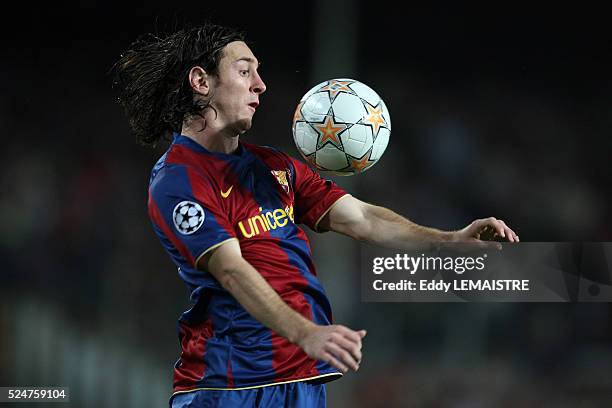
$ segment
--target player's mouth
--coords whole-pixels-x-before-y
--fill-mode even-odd
[[[259,104],[258,102],[253,102],[248,104],[253,110],[255,112]]]

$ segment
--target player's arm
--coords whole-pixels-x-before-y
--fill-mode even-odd
[[[336,231],[359,240],[391,248],[404,249],[412,249],[420,247],[425,243],[438,242],[474,242],[493,239],[498,236],[510,242],[519,242],[518,236],[503,221],[492,217],[476,220],[461,230],[455,231],[444,231],[419,225],[386,208],[369,204],[350,196],[337,202],[319,223],[319,229]]]
[[[235,240],[230,240],[217,248],[209,255],[202,258],[198,265],[202,269],[210,272],[231,295],[257,320],[280,335],[299,346],[312,358],[325,361],[344,372],[349,369],[358,370],[362,355],[361,350],[362,344],[361,340],[366,334],[364,330],[356,331],[340,325],[320,326],[307,319],[288,306],[253,266],[242,257],[239,243]]]

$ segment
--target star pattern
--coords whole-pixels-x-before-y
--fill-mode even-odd
[[[296,121],[304,120],[304,118],[301,112],[301,109],[304,104],[304,102],[300,102],[297,107],[294,113],[293,119],[293,123],[298,122]]]
[[[363,123],[373,126],[373,134],[375,139],[378,134],[379,128],[382,126],[387,126],[387,122],[382,115],[382,107],[380,101],[379,104],[375,106],[372,106],[366,103],[366,108],[368,112],[363,119]]]
[[[318,145],[322,146],[329,141],[337,146],[341,146],[341,142],[338,134],[346,129],[346,125],[341,124],[337,125],[335,124],[334,119],[332,115],[327,115],[324,122],[321,124],[313,124],[313,126],[320,136]]]
[[[367,168],[371,164],[368,162],[372,151],[371,147],[362,158],[358,159],[353,159],[351,156],[350,159],[351,163],[350,164],[353,169],[357,172],[360,172]]]
[[[355,92],[348,86],[355,81],[344,81],[330,80],[328,84],[321,88],[318,92],[327,91],[330,93],[330,100],[333,102],[338,94],[341,92],[345,92],[351,94],[355,94]]]

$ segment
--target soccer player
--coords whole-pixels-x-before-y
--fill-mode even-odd
[[[405,249],[419,242],[477,241],[487,229],[512,242],[519,238],[503,221],[491,218],[477,220],[459,231],[447,232],[419,226],[387,209],[362,202],[321,177],[307,165],[271,147],[264,147],[240,141],[240,135],[249,130],[266,86],[258,72],[258,62],[241,33],[225,27],[208,25],[176,32],[165,38],[149,37],[137,40],[115,65],[116,85],[131,126],[141,143],[153,145],[172,135],[171,145],[152,170],[149,188],[148,211],[156,234],[178,268],[179,275],[189,287],[193,307],[181,315],[178,326],[182,354],[175,365],[172,407],[325,406],[325,384],[350,370],[358,370],[362,357],[362,340],[367,332],[332,324],[330,304],[315,271],[307,237],[299,224],[304,224],[315,231],[335,231],[365,242]]]

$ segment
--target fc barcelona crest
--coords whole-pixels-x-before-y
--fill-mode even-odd
[[[288,194],[290,189],[289,181],[288,181],[291,176],[291,173],[289,169],[285,169],[287,170],[271,170],[271,172],[275,177],[278,182],[286,193]]]

